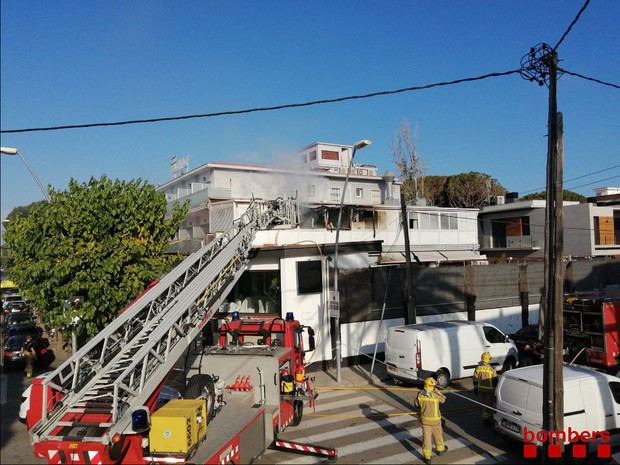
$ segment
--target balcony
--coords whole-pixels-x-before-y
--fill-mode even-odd
[[[498,250],[502,249],[507,250],[540,250],[542,245],[538,240],[532,238],[532,236],[510,236],[504,237],[485,235],[482,238],[480,246],[480,250]]]
[[[176,203],[182,204],[189,200],[190,204],[190,210],[206,206],[208,199],[231,199],[231,189],[208,187],[208,188],[200,190],[196,192],[173,199],[168,200],[168,214],[172,213],[173,205]]]

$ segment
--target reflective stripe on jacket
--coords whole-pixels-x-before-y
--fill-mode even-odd
[[[430,391],[421,390],[413,403],[415,405],[420,407],[420,419],[422,423],[430,424],[439,423],[441,419],[441,415],[439,407],[439,403],[445,402],[445,396],[441,393],[437,391],[428,392]]]
[[[476,367],[474,374],[474,384],[478,384],[479,389],[484,390],[494,390],[497,383],[497,375],[496,371],[493,367],[488,364],[481,364]]]

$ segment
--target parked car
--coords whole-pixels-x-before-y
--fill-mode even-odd
[[[389,376],[399,380],[412,382],[421,381],[428,376],[434,376],[440,388],[445,388],[451,379],[472,376],[483,352],[490,352],[492,360],[491,364],[505,371],[515,367],[517,360],[517,347],[507,336],[494,326],[488,323],[459,320],[389,327],[385,347],[385,359]]]
[[[35,322],[32,317],[29,313],[13,313],[6,315],[3,324],[4,329],[7,330],[8,328],[19,327],[29,327],[36,326]]]
[[[17,294],[12,294],[14,295],[7,295],[3,300],[3,310],[7,305],[12,302],[20,301],[24,301],[23,297],[22,296]]]
[[[620,424],[620,380],[616,377],[579,366],[571,366],[564,364],[563,369],[564,431],[582,431],[611,432],[609,445],[620,442],[619,428]],[[525,434],[532,439],[528,442],[536,443],[537,432],[542,431],[543,417],[543,365],[535,365],[513,370],[502,376],[496,389],[497,411],[494,416],[495,428],[499,433],[511,439],[523,442]],[[564,443],[568,443],[569,439],[565,437]]]
[[[182,399],[183,397],[179,391],[169,386],[163,386],[159,394],[156,404],[155,410],[159,409],[169,401],[175,399]],[[19,421],[25,424],[27,420],[27,415],[30,405],[30,400],[31,386],[30,384],[22,394],[19,412]],[[54,372],[49,371],[38,376],[34,379],[44,379]]]
[[[21,350],[25,343],[26,339],[29,335],[15,335],[9,337],[6,341],[4,349],[5,353],[4,362],[6,366],[12,366],[24,364],[24,359]],[[49,343],[48,339],[37,336],[30,335],[33,339],[33,345],[35,349],[37,357],[34,364],[38,368],[44,368],[50,365],[55,359],[55,355],[53,350],[49,349]]]
[[[11,337],[16,336],[23,336],[25,337],[29,335],[33,337],[33,338],[37,338],[42,336],[43,332],[42,328],[33,325],[31,326],[23,326],[8,328],[5,333],[5,340]]]
[[[21,300],[17,300],[19,301],[12,301],[6,304],[4,308],[4,313],[6,314],[17,313],[24,313],[29,311],[28,306],[25,301]]]

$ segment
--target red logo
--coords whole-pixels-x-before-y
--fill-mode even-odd
[[[542,431],[534,432],[524,427],[523,433],[524,447],[523,457],[528,458],[533,458],[537,456],[537,446],[536,442],[543,444],[549,443],[547,447],[549,458],[558,458],[562,456],[562,450],[561,445],[569,441],[572,445],[572,456],[576,458],[582,458],[586,457],[587,443],[599,441],[606,444],[597,444],[597,457],[610,458],[610,445],[606,443],[610,442],[610,435],[609,431],[584,431],[580,432],[569,427],[567,432],[563,431]]]

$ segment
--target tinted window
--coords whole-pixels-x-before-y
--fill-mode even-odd
[[[620,382],[610,382],[609,385],[611,391],[614,398],[615,402],[620,404]]]
[[[505,336],[498,330],[494,328],[489,326],[484,326],[483,329],[485,337],[489,343],[501,343],[505,342]]]
[[[317,260],[312,261],[297,261],[297,274],[298,294],[320,293],[322,290],[322,283],[321,262]]]

